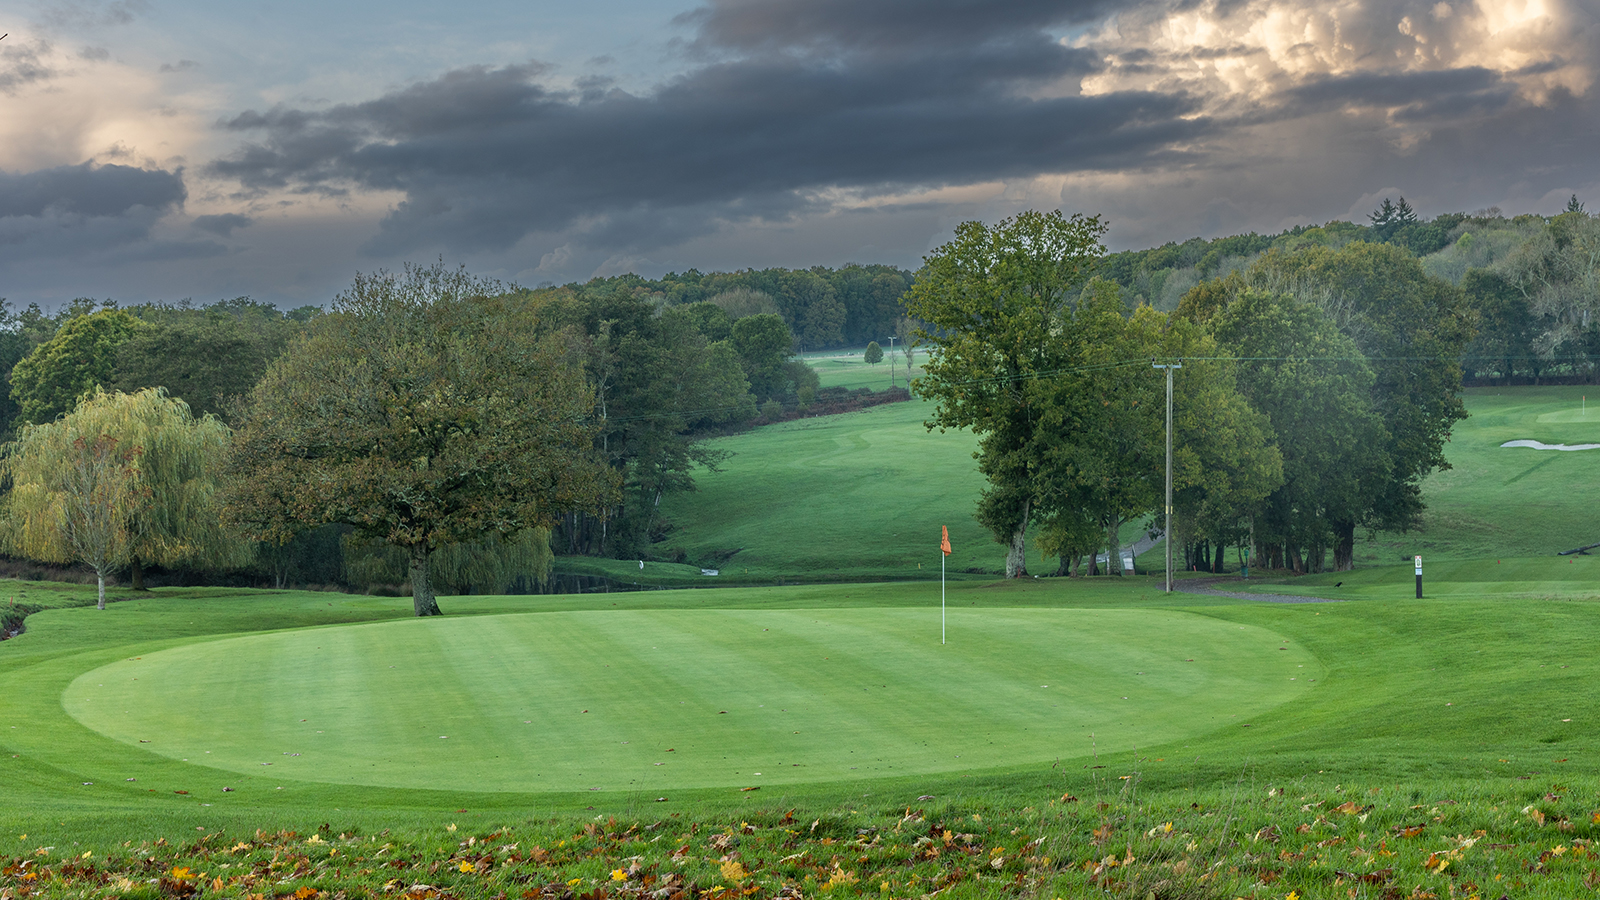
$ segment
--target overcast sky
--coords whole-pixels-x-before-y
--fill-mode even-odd
[[[249,4],[169,0],[0,0],[0,175],[0,297],[52,306],[75,297],[208,302],[242,294],[288,306],[324,303],[359,271],[438,258],[526,286],[629,272],[883,262],[912,268],[963,219],[996,220],[1027,207],[1104,214],[1114,250],[1341,218],[1360,220],[1385,196],[1404,196],[1425,215],[1498,206],[1507,212],[1557,213],[1572,193],[1600,210],[1600,0],[626,0],[461,2],[262,0]]]

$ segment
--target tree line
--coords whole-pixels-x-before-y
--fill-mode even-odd
[[[1096,274],[1121,286],[1130,308],[1143,302],[1163,311],[1174,311],[1184,296],[1205,281],[1249,270],[1266,253],[1290,254],[1314,248],[1336,251],[1355,243],[1384,244],[1416,256],[1425,272],[1460,288],[1477,335],[1461,353],[1467,383],[1490,384],[1585,382],[1600,380],[1600,221],[1574,195],[1560,214],[1506,216],[1497,208],[1423,218],[1403,199],[1384,199],[1364,224],[1344,221],[1293,227],[1275,235],[1243,234],[1209,240],[1196,238],[1151,249],[1107,254],[1096,268]]]
[[[452,591],[526,589],[548,569],[552,544],[566,552],[642,556],[661,527],[658,503],[669,492],[693,489],[693,470],[718,462],[706,438],[808,406],[821,394],[816,373],[793,357],[796,336],[760,295],[734,290],[669,308],[619,278],[528,291],[434,266],[360,276],[327,310],[280,311],[243,299],[204,306],[129,306],[81,301],[52,318],[35,308],[7,314],[8,388],[4,545],[14,555],[47,561],[86,563],[101,577],[125,570],[138,586],[145,566],[262,575],[275,582],[411,583],[419,611],[432,611],[434,587]],[[81,544],[89,521],[66,507],[71,496],[94,496],[96,550]],[[229,522],[229,540],[218,539],[217,522]]]
[[[1356,528],[1403,530],[1419,520],[1421,479],[1444,464],[1441,445],[1464,412],[1457,394],[1463,378],[1593,377],[1600,224],[1575,201],[1558,217],[1447,214],[1423,221],[1403,199],[1376,208],[1366,225],[1341,222],[1107,255],[1100,219],[1029,213],[990,227],[968,222],[915,273],[882,266],[624,276],[522,290],[429,266],[360,278],[329,307],[284,311],[242,297],[205,306],[78,301],[54,315],[0,305],[0,428],[8,437],[5,544],[14,555],[63,560],[65,538],[43,539],[40,521],[65,522],[60,506],[41,519],[15,505],[67,475],[27,466],[70,450],[94,463],[94,483],[140,513],[108,525],[123,547],[105,564],[138,580],[144,566],[234,572],[279,583],[412,583],[420,610],[431,608],[431,590],[524,590],[557,552],[645,558],[669,528],[659,502],[720,462],[708,438],[810,406],[822,393],[816,375],[794,351],[918,332],[932,354],[917,392],[937,403],[935,426],[971,428],[981,438],[980,466],[990,481],[977,514],[1009,549],[1008,573],[1020,573],[1029,528],[1069,572],[1091,548],[1114,546],[1119,527],[1153,509],[1159,398],[1151,360],[1178,360],[1178,540],[1196,565],[1221,568],[1223,547],[1253,545],[1266,563],[1304,571],[1349,567]],[[491,411],[461,405],[463,392],[519,404],[496,371],[560,372],[582,427],[564,434],[565,474],[587,472],[585,486],[544,496],[536,511],[509,512],[480,497],[466,522],[432,524],[374,506],[375,497],[416,493],[486,439],[488,425],[446,427]],[[365,447],[373,492],[361,502],[263,483],[264,474],[338,458],[353,464]],[[173,485],[225,505],[248,558],[170,524],[186,517],[150,505]],[[356,445],[352,427],[255,436],[280,408],[326,413],[361,388],[390,399],[343,411],[347,424],[378,415]],[[215,434],[225,434],[232,488],[186,483],[187,473],[218,469]],[[437,417],[428,424],[395,418],[401,389],[444,392],[405,413]],[[187,457],[149,437],[156,420],[194,446]],[[393,430],[401,420],[438,438],[425,449]],[[340,354],[366,357],[365,367],[324,370]],[[497,340],[526,354],[487,365]],[[500,329],[470,353],[463,357],[478,326]],[[413,453],[380,473],[377,453]],[[394,319],[387,331],[359,331],[373,317]],[[413,354],[375,352],[380,336]],[[396,367],[380,379],[377,358]]]
[[[595,492],[596,504],[572,504],[524,529],[502,529],[488,542],[450,531],[409,543],[346,510],[323,522],[245,521],[235,536],[263,537],[250,555],[168,529],[161,553],[139,543],[157,532],[132,519],[121,523],[121,549],[94,567],[99,575],[126,571],[138,586],[145,565],[221,576],[229,571],[275,583],[368,584],[417,583],[407,547],[425,546],[441,554],[433,578],[440,588],[456,592],[526,590],[548,569],[552,547],[564,553],[644,557],[666,527],[657,510],[664,495],[693,488],[696,468],[714,468],[721,457],[704,443],[711,436],[803,411],[819,400],[837,406],[812,369],[793,357],[800,346],[841,341],[845,328],[892,335],[908,273],[880,266],[672,275],[654,282],[630,276],[528,290],[474,280],[475,292],[532,310],[500,337],[520,345],[559,335],[562,370],[575,372],[592,400],[592,455],[603,464],[608,490]],[[372,289],[371,277],[364,276],[326,312],[317,306],[286,311],[242,297],[199,307],[190,303],[120,306],[112,301],[77,300],[52,317],[35,306],[16,312],[0,300],[0,433],[12,437],[10,484],[35,476],[61,485],[61,473],[29,472],[43,455],[74,450],[123,475],[115,506],[149,508],[166,489],[151,478],[168,461],[145,441],[158,418],[166,434],[227,433],[236,459],[267,407],[257,395],[290,371],[315,366],[303,347],[327,340],[328,330],[376,313],[352,299]],[[444,303],[445,272],[438,267],[412,267],[382,290],[411,296],[420,310]],[[5,548],[16,555],[60,563],[72,555],[61,539],[44,540],[35,520],[9,533]],[[460,389],[478,390],[490,375],[479,369]],[[15,505],[35,502],[12,489],[6,496]],[[26,519],[25,506],[13,506],[12,520]],[[263,494],[246,504],[265,509]],[[433,284],[436,295],[412,282]],[[60,523],[61,508],[46,513]]]
[[[1084,555],[1117,547],[1119,527],[1160,507],[1164,485],[1164,383],[1154,365],[1175,363],[1174,503],[1178,524],[1171,538],[1198,567],[1221,570],[1223,546],[1253,546],[1263,564],[1308,572],[1352,567],[1356,529],[1403,530],[1417,524],[1424,507],[1420,484],[1430,472],[1449,466],[1441,451],[1452,424],[1467,415],[1460,399],[1462,353],[1474,337],[1474,312],[1463,290],[1427,272],[1415,255],[1394,243],[1351,242],[1340,247],[1270,248],[1248,266],[1197,284],[1166,314],[1140,302],[1129,313],[1126,287],[1102,275],[1104,223],[1097,217],[1028,212],[989,227],[974,221],[959,226],[955,239],[932,252],[909,295],[908,309],[926,325],[917,336],[934,351],[913,391],[937,405],[929,428],[969,428],[980,437],[979,466],[988,481],[976,516],[1007,549],[1006,575],[1025,575],[1026,535],[1036,527],[1041,548],[1060,556],[1059,572],[1070,573]]]

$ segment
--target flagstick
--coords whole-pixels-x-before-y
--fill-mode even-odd
[[[945,554],[941,552],[941,644],[944,645],[946,636],[945,613]]]

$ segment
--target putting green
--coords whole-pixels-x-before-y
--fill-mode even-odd
[[[295,780],[486,791],[661,790],[718,785],[758,786],[996,767],[1154,745],[1249,721],[1311,688],[1323,672],[1313,656],[1270,631],[1175,611],[1016,609],[951,611],[948,644],[940,646],[938,611],[897,609],[597,611],[415,620],[280,632],[201,642],[120,661],[80,675],[63,694],[64,709],[91,729],[150,752],[224,770]]]

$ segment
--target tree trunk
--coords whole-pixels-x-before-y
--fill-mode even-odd
[[[410,573],[413,590],[414,610],[416,616],[420,617],[441,615],[442,613],[437,604],[429,576],[430,549],[420,545],[410,548]]]
[[[1290,543],[1288,550],[1288,562],[1294,573],[1300,575],[1305,575],[1305,568],[1298,544]]]
[[[1211,571],[1215,574],[1219,574],[1224,571],[1225,561],[1225,545],[1220,541],[1215,547],[1214,564]]]
[[[1112,514],[1107,527],[1107,574],[1122,576],[1119,542],[1118,540],[1120,523],[1118,515]]]
[[[142,566],[139,556],[133,555],[130,561],[130,589],[136,591],[145,591],[146,589],[144,584]]]
[[[1059,556],[1058,568],[1054,574],[1058,577],[1072,577],[1074,566],[1070,556],[1064,553]]]
[[[1340,572],[1353,570],[1353,550],[1354,530],[1355,526],[1353,522],[1340,522],[1335,524],[1334,563],[1335,570]]]
[[[1011,537],[1006,560],[1006,569],[1005,573],[1007,578],[1019,578],[1027,576],[1025,557],[1025,535],[1031,508],[1031,500],[1025,500],[1020,504],[1019,518]]]
[[[98,594],[98,602],[97,609],[102,610],[106,609],[105,576],[103,571],[97,570]]]

